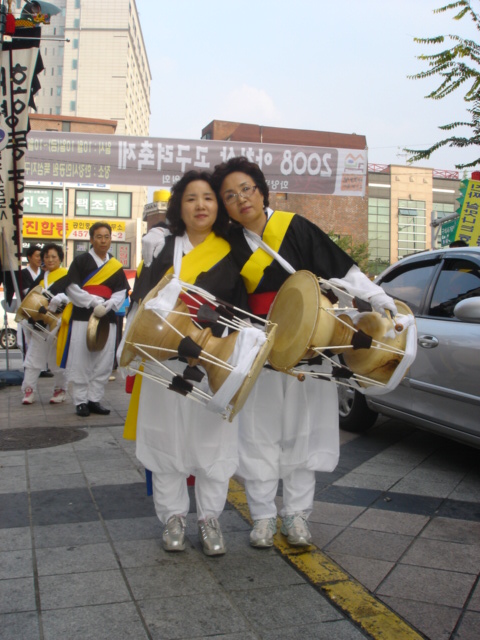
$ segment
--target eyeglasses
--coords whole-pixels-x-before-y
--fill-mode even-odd
[[[239,196],[248,199],[253,196],[257,188],[257,185],[247,185],[242,187],[238,193],[229,192],[223,196],[223,201],[226,206],[231,205],[238,201]]]

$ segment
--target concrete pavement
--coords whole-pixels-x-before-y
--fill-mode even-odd
[[[291,549],[279,533],[273,550],[254,550],[248,545],[249,517],[240,480],[232,479],[228,506],[221,519],[228,549],[224,557],[208,558],[201,551],[194,512],[188,516],[188,546],[184,553],[168,554],[161,548],[161,528],[145,490],[144,473],[135,457],[134,444],[121,438],[129,399],[118,374],[108,385],[104,403],[112,410],[109,416],[76,417],[70,397],[63,405],[49,405],[51,379],[40,379],[37,403],[23,407],[19,386],[0,388],[0,636],[2,640],[105,639],[171,639],[215,638],[244,640],[399,638],[415,638],[477,640],[480,627],[480,452],[415,430],[394,421],[383,420],[363,436],[342,435],[341,462],[333,474],[318,474],[315,507],[310,521],[315,544],[308,552]]]

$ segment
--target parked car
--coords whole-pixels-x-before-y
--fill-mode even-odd
[[[339,385],[339,412],[341,428],[348,431],[361,432],[373,425],[379,414],[402,419],[416,426],[480,448],[480,291],[480,247],[461,247],[429,251],[407,257],[386,269],[376,280],[391,297],[405,302],[415,315],[418,333],[416,358],[402,382],[395,390],[382,396],[370,397]]]
[[[17,323],[15,322],[16,300],[12,301],[11,305],[7,306],[7,313],[5,314],[5,309],[6,303],[4,299],[1,300],[0,317],[0,347],[5,350],[8,342],[8,348],[11,349],[17,348]],[[5,324],[5,315],[7,318]],[[6,323],[8,328],[5,325]]]

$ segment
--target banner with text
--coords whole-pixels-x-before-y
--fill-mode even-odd
[[[21,220],[23,207],[25,158],[27,146],[28,112],[32,86],[32,81],[35,76],[39,41],[31,36],[30,40],[16,40],[15,42],[3,43],[3,48],[0,52],[0,228],[3,234],[5,245],[0,251],[7,250],[9,261],[3,254],[0,258],[4,269],[18,269],[20,263],[21,237]],[[31,30],[37,34],[38,30]]]
[[[461,205],[458,210],[459,216],[454,240],[462,240],[471,246],[480,246],[480,217],[479,213],[480,197],[480,181],[469,180],[467,181],[462,181],[462,185],[460,189],[461,196],[460,201]]]
[[[272,192],[345,196],[364,196],[367,170],[367,150],[203,140],[192,140],[132,137],[128,136],[31,131],[28,136],[28,147],[26,167],[26,179],[38,181],[77,181],[93,183],[121,184],[169,188],[187,171],[192,169],[212,171],[216,165],[236,156],[244,156],[259,165],[266,177],[269,188]]]
[[[48,218],[35,215],[36,216],[23,216],[23,239],[49,239],[56,240],[63,239],[63,219]],[[67,218],[65,221],[65,236],[67,240],[89,240],[89,228],[96,222],[100,221],[105,222],[105,219],[95,219],[83,220]],[[112,240],[117,242],[126,240],[126,222],[112,221],[108,220],[108,224],[112,227]]]

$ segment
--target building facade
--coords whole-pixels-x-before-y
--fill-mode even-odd
[[[51,18],[51,25],[42,26],[42,43],[40,49],[45,69],[40,77],[41,89],[36,98],[38,113],[43,114],[114,120],[118,123],[116,133],[142,137],[149,134],[151,74],[136,6],[135,0],[55,0],[54,4],[62,11]],[[24,4],[24,0],[15,0],[15,7],[19,12]]]
[[[69,182],[28,182],[25,187],[23,217],[23,246],[24,254],[31,244],[42,246],[47,242],[54,242],[63,245],[65,253],[64,265],[69,266],[76,256],[90,249],[89,228],[94,222],[101,220],[109,223],[113,228],[111,252],[127,270],[136,268],[141,252],[141,238],[146,228],[146,223],[142,222],[145,199],[145,189],[126,185],[93,184],[68,181]],[[112,120],[104,120],[89,118],[72,118],[61,116],[30,114],[30,125],[32,130],[101,134],[102,136],[115,134],[117,123]]]

